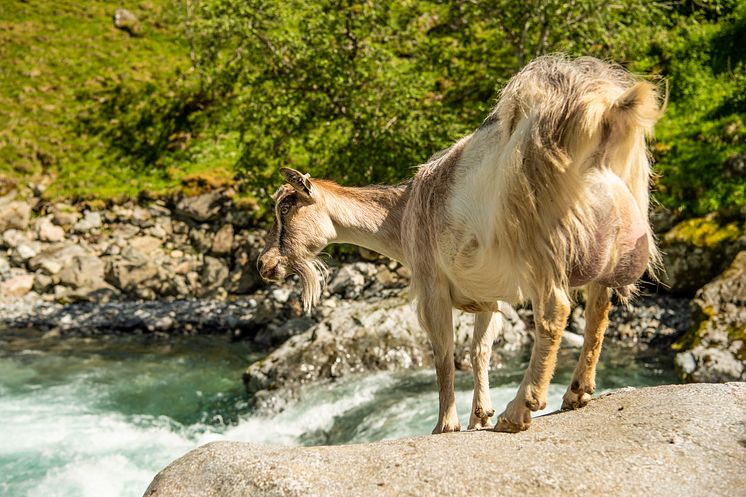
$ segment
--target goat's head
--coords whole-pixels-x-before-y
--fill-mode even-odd
[[[291,274],[297,274],[302,284],[302,293],[305,310],[309,310],[319,299],[326,276],[326,268],[316,256],[329,242],[335,234],[334,226],[327,210],[323,197],[310,179],[310,175],[288,168],[281,168],[280,172],[287,182],[274,194],[274,222],[266,237],[266,244],[257,261],[257,268],[264,281],[281,281]]]

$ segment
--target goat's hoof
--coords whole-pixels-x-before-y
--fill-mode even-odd
[[[510,420],[506,417],[502,415],[498,417],[497,422],[494,428],[494,431],[499,432],[512,433],[516,433],[527,430],[531,424],[531,418],[529,413],[528,420],[523,420],[516,422]]]
[[[476,430],[491,429],[493,426],[491,422],[491,418],[495,413],[494,409],[491,408],[485,409],[481,407],[477,407],[472,414],[469,421],[468,430]]]
[[[572,410],[584,407],[589,403],[595,390],[595,384],[584,384],[575,379],[564,394],[561,409],[564,410]]]
[[[498,418],[494,430],[500,432],[516,433],[518,432],[527,430],[530,426],[532,421],[531,415],[531,411],[519,402],[515,400],[510,402],[503,413]]]
[[[454,432],[460,432],[461,428],[460,424],[456,423],[457,424],[450,424],[446,423],[441,425],[440,423],[433,429],[432,434],[438,434]]]
[[[474,411],[474,415],[479,418],[491,418],[495,413],[494,409],[491,408],[485,409],[481,407],[477,407]]]
[[[540,396],[536,391],[530,391],[526,393],[525,406],[531,411],[537,411],[545,409],[547,404],[546,401],[546,395]]]
[[[469,423],[468,428],[469,431],[478,430],[492,429],[493,427],[490,417],[482,417],[472,416]]]
[[[563,401],[562,403],[561,410],[573,410],[581,408],[586,406],[592,398],[591,394],[584,392],[573,392],[568,390],[563,397]]]

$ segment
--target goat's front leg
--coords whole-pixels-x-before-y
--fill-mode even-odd
[[[549,384],[553,375],[562,333],[565,327],[570,310],[569,298],[564,290],[554,287],[544,298],[534,299],[533,304],[535,327],[535,338],[530,362],[516,396],[508,405],[505,410],[498,418],[495,431],[516,432],[525,430],[531,425],[531,412],[544,409],[546,405]]]
[[[474,389],[472,407],[468,428],[470,430],[492,428],[490,418],[495,414],[490,398],[488,373],[492,347],[497,330],[502,323],[502,315],[490,312],[480,312],[475,314],[475,322],[471,348],[471,357],[474,379]]]
[[[437,424],[432,433],[434,434],[461,431],[456,408],[454,380],[455,374],[452,304],[446,291],[420,299],[418,305],[418,312],[421,324],[427,333],[431,342],[439,391],[439,415]]]
[[[597,365],[600,354],[605,331],[608,327],[608,314],[611,307],[609,291],[606,287],[593,283],[588,286],[587,300],[585,311],[586,324],[584,342],[581,354],[573,375],[572,381],[563,397],[562,410],[584,407],[590,400],[596,388],[595,378]]]

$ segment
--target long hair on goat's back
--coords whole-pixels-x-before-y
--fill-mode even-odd
[[[584,184],[585,173],[591,168],[609,168],[627,185],[646,221],[648,214],[648,189],[651,172],[645,141],[661,112],[656,86],[640,80],[619,66],[588,57],[571,60],[563,56],[551,55],[535,59],[514,77],[502,91],[496,106],[488,120],[497,123],[501,147],[516,152],[506,156],[500,223],[518,260],[524,260],[531,277],[538,287],[568,286],[569,268],[587,254],[593,241],[594,219],[591,194]],[[650,231],[651,269],[658,261],[658,251]]]

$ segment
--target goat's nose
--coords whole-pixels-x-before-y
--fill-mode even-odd
[[[264,264],[261,257],[259,257],[256,262],[256,267],[259,273],[261,274],[262,270]]]

